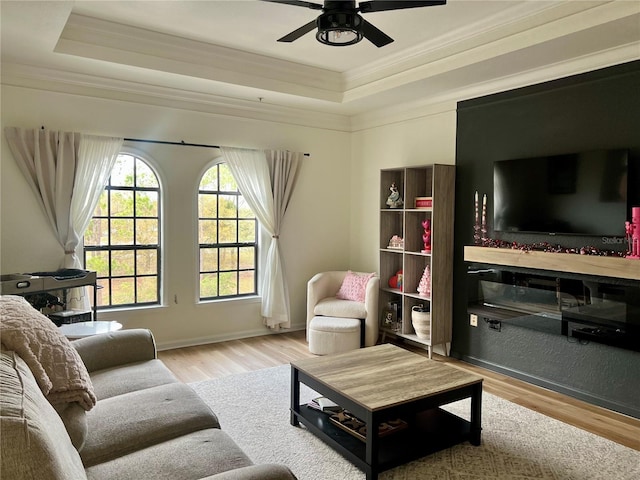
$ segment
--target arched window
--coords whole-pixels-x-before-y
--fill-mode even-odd
[[[98,308],[160,304],[161,245],[160,186],[157,176],[145,160],[133,154],[120,153],[114,166],[111,175],[84,236],[84,252],[85,268],[96,271],[98,279]]]
[[[205,300],[253,295],[257,294],[257,256],[258,246],[257,221],[253,212],[240,192],[227,163],[217,163],[207,170],[201,178],[198,195],[199,274],[199,299]]]

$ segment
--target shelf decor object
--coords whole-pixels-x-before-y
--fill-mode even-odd
[[[417,290],[419,294],[426,297],[430,297],[431,293],[431,274],[430,269],[428,264],[424,271],[418,286]]]
[[[431,253],[431,223],[430,219],[427,219],[422,222],[422,226],[424,230],[424,232],[422,236],[424,247],[421,251],[421,253]]]
[[[397,331],[400,330],[398,306],[399,307],[398,303],[394,302],[389,302],[382,312],[381,324],[381,328],[385,328],[390,331]]]
[[[391,277],[390,278],[388,283],[390,288],[395,289],[402,291],[403,287],[403,272],[404,271],[400,270],[396,272],[396,274]]]
[[[390,193],[387,199],[386,205],[390,208],[402,208],[403,204],[402,197],[397,186],[395,182],[392,182],[390,188],[389,186]]]
[[[414,201],[415,208],[418,209],[431,209],[433,205],[433,198],[431,197],[416,197]]]
[[[428,340],[430,336],[430,313],[428,309],[421,304],[413,307],[411,312],[412,318],[412,325],[415,331],[418,338]]]
[[[393,235],[390,240],[388,246],[389,249],[397,249],[402,250],[404,247],[404,242],[402,238],[401,237],[397,235]]]
[[[632,209],[632,218],[631,222],[625,222],[625,227],[627,238],[629,245],[629,250],[626,256],[627,258],[636,259],[640,259],[640,206],[634,206]]]
[[[480,223],[478,205],[478,193],[476,190],[474,200],[474,234],[473,236],[475,245],[481,245],[481,237],[480,232],[481,228]]]
[[[602,249],[591,246],[575,247],[566,247],[559,244],[552,244],[547,242],[522,243],[514,241],[508,241],[497,239],[487,238],[482,245],[478,246],[480,248],[485,248],[505,250],[517,250],[525,252],[535,252],[556,253],[575,254],[585,256],[620,257],[621,258],[627,257],[626,253],[622,251],[607,249]]]
[[[390,301],[398,304],[398,331],[383,322],[380,327],[383,343],[387,334],[399,340],[405,340],[424,346],[431,356],[434,346],[438,346],[445,355],[449,354],[452,335],[453,249],[455,165],[431,164],[426,165],[385,169],[381,170],[379,195],[380,207],[380,230],[379,234],[380,276],[384,279],[391,279],[402,273],[401,288],[397,288],[397,281],[390,284],[380,282],[379,307],[382,312]],[[430,334],[419,335],[411,320],[413,308],[421,305],[429,314],[427,328]],[[404,198],[409,199],[401,208],[389,208],[389,185],[394,185],[398,192],[404,192]],[[403,249],[390,248],[389,240],[394,234],[403,238]]]
[[[487,195],[485,194],[483,195],[482,212],[481,235],[481,244],[485,246],[488,240],[487,233],[486,212],[487,214]]]

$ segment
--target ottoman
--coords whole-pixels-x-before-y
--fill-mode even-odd
[[[309,346],[310,352],[317,355],[322,355],[345,352],[351,350],[360,348],[361,344],[363,320],[359,319],[344,318],[324,316],[315,316],[310,322],[308,334]]]

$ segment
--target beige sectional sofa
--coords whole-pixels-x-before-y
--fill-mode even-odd
[[[178,381],[157,357],[153,336],[149,330],[137,329],[98,335],[71,342],[87,369],[97,401],[89,411],[79,408],[55,409],[42,391],[33,373],[20,355],[3,347],[0,354],[1,478],[49,480],[66,479],[127,479],[179,480],[197,479],[226,480],[237,479],[290,480],[296,478],[286,466],[272,464],[255,465],[221,428],[215,415],[190,387]]]

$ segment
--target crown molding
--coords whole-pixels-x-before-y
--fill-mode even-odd
[[[466,100],[582,73],[640,59],[640,44],[634,43],[542,68],[518,73],[427,98],[352,116],[331,114],[212,95],[107,78],[16,64],[3,64],[1,84],[6,85],[128,102],[194,111],[218,115],[289,124],[346,132],[355,132],[407,121],[455,110],[458,101]]]
[[[638,15],[639,11],[637,2],[604,2],[572,2],[545,9],[525,18],[469,36],[458,41],[452,41],[438,48],[432,48],[383,68],[376,68],[370,71],[348,72],[345,78],[344,102],[353,101],[371,96],[377,93],[406,85],[474,64],[478,63],[595,27],[602,24]]]
[[[295,108],[255,101],[251,101],[197,92],[104,77],[19,64],[3,64],[1,82],[3,86],[12,86],[133,103],[166,107],[218,115],[235,117],[346,132],[350,131],[350,121],[348,116],[321,112],[300,108]]]
[[[506,76],[491,81],[478,83],[464,88],[450,91],[424,99],[360,114],[351,117],[351,132],[355,132],[416,119],[450,111],[455,111],[457,107],[457,102],[571,76],[640,59],[640,42],[630,44],[618,47],[551,65],[544,68],[539,68]]]
[[[207,43],[77,14],[71,13],[55,48],[55,52],[199,78],[333,102],[341,102],[343,87],[342,74],[332,71]]]
[[[416,119],[449,111],[455,111],[457,102],[565,77],[640,59],[640,43],[636,42],[545,67],[518,73],[410,102],[351,116],[319,112],[301,108],[294,108],[160,86],[18,64],[2,64],[2,85],[12,86],[113,100],[187,110],[212,114],[347,132],[355,132]]]
[[[388,57],[359,68],[355,68],[345,73],[345,84],[347,90],[420,66],[440,58],[469,49],[479,44],[485,44],[556,19],[591,7],[594,2],[587,8],[587,2],[573,2],[550,6],[543,2],[525,2],[510,6],[507,2],[504,9],[499,13],[448,32],[427,42],[420,43],[404,50],[396,56]]]

